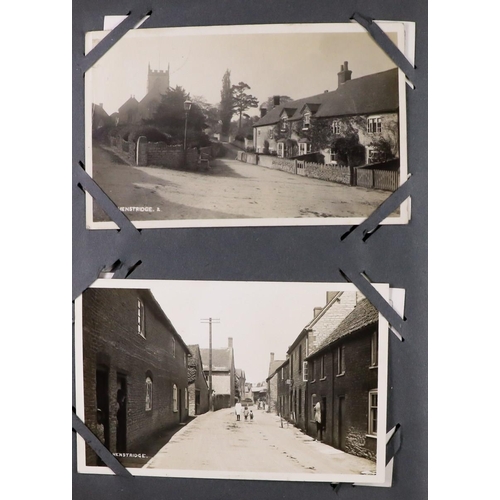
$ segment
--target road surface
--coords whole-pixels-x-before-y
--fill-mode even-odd
[[[256,472],[301,474],[357,474],[374,472],[375,464],[369,460],[353,456],[316,441],[291,425],[282,427],[278,416],[259,410],[254,410],[255,417],[253,421],[236,421],[233,409],[224,409],[216,412],[210,412],[197,417],[171,439],[144,467],[155,469],[166,469],[233,472]]]
[[[212,162],[209,172],[191,172],[151,167],[132,167],[110,150],[95,146],[93,152],[93,177],[116,204],[121,207],[131,220],[241,219],[252,218],[314,218],[337,217],[367,217],[391,194],[383,191],[347,186],[321,180],[308,178],[241,162],[230,158],[219,159]],[[109,220],[97,206],[94,212],[95,221]],[[131,207],[147,207],[144,211],[126,211]]]

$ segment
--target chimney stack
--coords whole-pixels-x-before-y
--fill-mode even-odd
[[[341,64],[341,70],[338,74],[338,84],[339,88],[344,82],[351,80],[352,70],[351,72],[348,68],[348,63],[346,60],[342,66]]]
[[[314,318],[316,318],[321,312],[323,308],[321,307],[315,307],[314,310]]]
[[[274,106],[279,106],[280,104],[280,97],[279,95],[275,95],[274,97],[273,95],[273,102]]]
[[[267,108],[265,107],[261,107],[260,110],[260,116],[261,118],[265,116],[267,113]]]
[[[270,355],[270,363],[273,363],[274,361],[274,352],[271,352]]]
[[[228,348],[233,348],[233,339],[232,337],[228,337]]]

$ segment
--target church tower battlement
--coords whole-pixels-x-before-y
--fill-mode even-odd
[[[147,90],[148,94],[153,89],[159,90],[160,93],[166,93],[170,87],[169,72],[169,65],[167,70],[152,70],[149,63],[148,65],[148,69]]]

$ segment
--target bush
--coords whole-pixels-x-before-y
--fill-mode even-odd
[[[247,147],[246,148],[246,152],[253,153],[255,152],[255,148],[253,146],[249,146]]]
[[[139,127],[129,132],[127,140],[134,142],[136,142],[140,136],[145,136],[148,142],[163,142],[169,145],[172,141],[172,137],[169,135],[162,132],[155,127],[149,126],[144,127]]]
[[[239,134],[235,136],[235,141],[245,142],[244,141],[244,136],[243,136]]]
[[[246,139],[251,140],[253,140],[253,134],[250,134],[250,133],[246,135]]]

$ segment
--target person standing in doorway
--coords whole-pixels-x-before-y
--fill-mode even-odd
[[[314,419],[316,423],[316,429],[317,433],[316,438],[317,442],[322,440],[322,428],[321,409],[321,405],[319,401],[315,404],[314,409]]]
[[[235,405],[235,412],[237,421],[240,421],[240,418],[242,410],[242,406],[240,402],[238,401]]]

